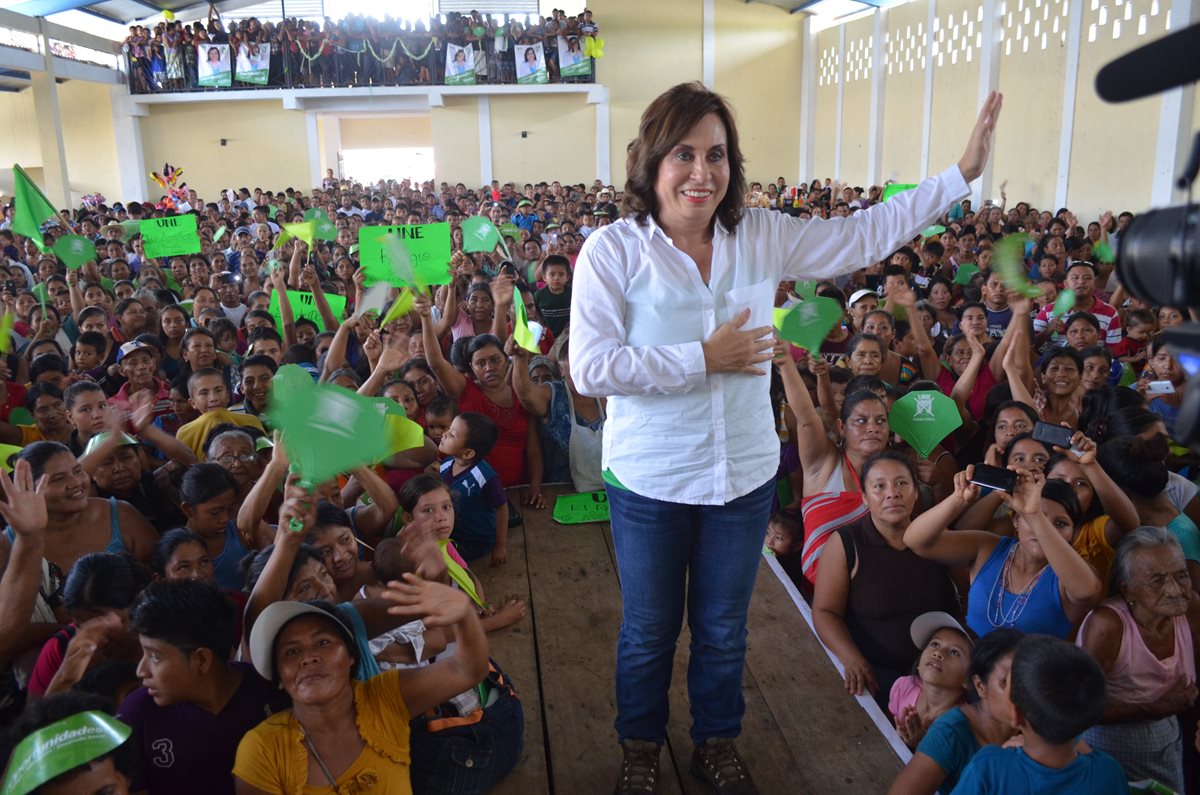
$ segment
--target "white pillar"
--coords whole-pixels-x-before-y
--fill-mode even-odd
[[[38,38],[43,57],[43,71],[31,71],[31,88],[42,160],[44,191],[48,199],[59,209],[67,208],[73,205],[71,192],[57,91],[55,67],[48,39],[43,30],[43,20],[38,18],[39,33]]]
[[[318,124],[319,120],[316,112],[309,111],[305,115],[306,134],[310,176],[310,187],[318,187],[323,184],[324,172],[322,168],[322,157]]]
[[[1192,131],[1191,127],[1195,94],[1195,83],[1189,83],[1184,86],[1165,92],[1161,98],[1151,198],[1151,204],[1155,206],[1167,205],[1180,198],[1184,195],[1175,190],[1175,181],[1190,151]],[[1175,0],[1171,4],[1169,21],[1171,32],[1180,31],[1193,23],[1200,12],[1200,0]]]
[[[846,73],[846,38],[845,33],[846,25],[838,25],[838,52],[836,62],[836,112],[835,129],[834,180],[840,180],[841,176],[843,105],[844,86],[847,78]]]
[[[713,90],[715,79],[716,36],[715,31],[715,0],[703,0],[702,13],[702,82],[708,89]]]
[[[883,9],[877,9],[873,15],[870,80],[871,84],[869,119],[868,160],[868,185],[882,184],[883,135],[883,123],[885,107],[885,93],[886,73],[884,66],[886,51],[884,40],[887,28],[886,21],[887,12]]]
[[[811,16],[806,16],[802,24],[802,56],[800,126],[799,146],[800,150],[798,182],[804,180],[810,181],[814,178],[815,156],[816,99],[818,80],[818,36],[813,30]]]
[[[920,158],[920,177],[923,181],[929,174],[930,145],[932,130],[932,111],[934,64],[935,63],[934,50],[936,45],[935,28],[937,17],[937,0],[928,0],[926,28],[924,79],[923,95],[922,132]]]
[[[610,109],[606,90],[605,98],[594,105],[595,113],[596,177],[606,185],[610,184],[612,180],[611,151]]]
[[[494,178],[490,104],[490,99],[485,93],[478,96],[478,109],[480,152],[480,179],[482,185],[489,185]]]
[[[981,106],[990,92],[998,88],[1000,62],[1000,51],[999,42],[1002,21],[999,14],[999,3],[995,0],[982,0],[983,16],[981,25],[982,45],[980,52],[979,97],[978,106]],[[989,157],[980,177],[973,187],[973,207],[980,207],[983,200],[991,196],[993,177],[993,158]]]
[[[126,203],[132,201],[145,202],[148,198],[145,161],[139,118],[148,114],[144,106],[133,104],[128,87],[122,84],[110,85],[110,98],[114,127],[118,180],[120,188],[119,200]]]
[[[1056,178],[1054,207],[1067,207],[1069,193],[1070,171],[1074,131],[1075,112],[1079,78],[1079,66],[1082,32],[1083,0],[1068,0],[1069,4],[1067,28],[1067,47],[1063,89],[1063,100],[1061,113],[1058,170]]]
[[[321,163],[321,177],[324,178],[324,170],[333,169],[335,177],[340,179],[344,176],[341,170],[341,160],[340,156],[342,148],[340,125],[340,117],[333,115],[318,115],[321,137],[320,159]],[[319,179],[317,184],[321,184]]]

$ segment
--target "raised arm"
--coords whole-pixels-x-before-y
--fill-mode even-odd
[[[277,269],[271,272],[270,277],[275,290],[279,297],[279,305],[282,324],[281,335],[285,341],[285,345],[292,345],[296,339],[296,333],[294,316],[286,283],[282,269]],[[294,262],[297,255],[293,255]],[[300,250],[297,245],[296,250]]]
[[[512,358],[512,384],[519,400],[526,411],[535,416],[544,418],[549,415],[553,391],[549,384],[534,384],[529,375],[529,366],[530,353],[516,343],[511,337],[505,342],[504,352]]]
[[[1031,305],[1030,300],[1014,292],[1009,292],[1009,299],[1013,314],[1011,321],[1000,342],[993,353],[990,365],[994,377],[998,383],[1003,383],[1007,376],[1004,364],[1005,357],[1011,349],[1014,354],[1028,360],[1030,336],[1030,323],[1029,316]]]
[[[280,435],[276,432],[271,458],[260,477],[255,483],[243,501],[237,513],[236,522],[239,534],[245,539],[253,539],[253,548],[262,548],[271,543],[272,531],[263,519],[274,495],[287,476],[289,463]]]
[[[338,328],[341,319],[335,317],[320,282],[320,279],[312,265],[306,265],[302,272],[302,282],[312,293],[314,300],[314,304],[320,314],[324,326],[327,331],[332,331]],[[288,344],[294,344],[294,340],[290,340]]]
[[[1082,433],[1077,431],[1072,438],[1070,449],[1056,448],[1081,466],[1102,506],[1103,511],[1109,518],[1105,531],[1106,539],[1114,549],[1124,536],[1141,525],[1139,514],[1126,493],[1112,479],[1097,461],[1097,445]]]
[[[439,340],[435,333],[428,299],[419,295],[414,301],[414,310],[420,319],[426,359],[446,394],[456,399],[460,397],[466,386],[466,379],[444,357]]]
[[[355,479],[362,487],[371,500],[370,504],[358,510],[354,517],[356,527],[366,536],[379,537],[391,522],[399,507],[397,496],[387,483],[370,467],[363,466],[355,469],[352,473]]]
[[[974,530],[946,531],[956,517],[972,502],[979,497],[979,488],[969,481],[974,468],[970,466],[964,471],[957,473],[954,480],[954,493],[913,520],[904,533],[904,544],[922,557],[950,566],[970,566],[973,573],[999,541],[999,537],[987,532]]]
[[[924,325],[917,316],[916,309],[916,295],[914,291],[907,287],[902,290],[898,290],[890,297],[894,304],[905,308],[917,351],[918,360],[922,370],[922,375],[925,379],[936,380],[941,368],[941,364],[935,347]]]
[[[805,483],[825,483],[820,478],[820,474],[826,474],[835,461],[838,453],[836,446],[828,437],[823,423],[799,374],[781,342],[777,349],[776,365],[780,373],[787,402],[796,420],[796,439],[804,442],[797,445],[805,475]]]
[[[1017,469],[1018,483],[1013,496],[1003,495],[1002,499],[1013,508],[1014,512],[1032,529],[1047,561],[1059,580],[1059,590],[1064,602],[1063,609],[1069,619],[1077,624],[1103,599],[1103,585],[1095,570],[1079,555],[1042,510],[1041,490],[1045,481],[1043,473]]]
[[[274,545],[267,562],[249,597],[244,616],[244,638],[249,639],[254,624],[261,612],[271,604],[284,599],[292,565],[304,537],[315,524],[315,499],[297,484],[300,476],[292,475],[285,491],[285,499],[279,513],[279,524],[275,532]],[[296,533],[292,529],[293,520],[300,527]]]
[[[0,482],[6,499],[0,502],[0,513],[13,529],[15,537],[0,582],[0,603],[5,607],[0,612],[0,663],[5,664],[23,651],[28,630],[38,594],[44,545],[44,534],[48,520],[46,503],[42,493],[45,477],[35,487],[29,462],[19,458],[15,466],[12,478],[0,469]]]

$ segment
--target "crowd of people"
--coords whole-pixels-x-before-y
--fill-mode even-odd
[[[352,15],[338,21],[327,18],[322,22],[293,18],[264,22],[253,17],[225,24],[213,5],[206,20],[188,24],[171,18],[151,26],[133,25],[123,43],[132,93],[169,92],[260,85],[289,88],[351,86],[439,85],[452,76],[470,72],[477,83],[512,84],[526,76],[521,69],[530,61],[545,72],[546,82],[594,82],[594,59],[585,49],[588,37],[594,40],[600,29],[589,9],[574,17],[556,8],[549,17],[452,13],[414,22]],[[225,72],[224,80],[212,79]]]
[[[330,174],[321,188],[189,194],[198,222],[200,253],[152,260],[125,221],[163,216],[164,207],[135,202],[79,209],[42,231],[47,248],[70,226],[96,242],[97,258],[73,269],[11,230],[12,206],[0,231],[5,328],[0,436],[4,451],[0,647],[10,775],[30,737],[50,744],[82,714],[124,736],[84,762],[46,773],[37,792],[80,792],[110,779],[115,792],[391,792],[397,769],[415,792],[485,792],[520,759],[524,715],[500,660],[489,659],[486,634],[524,620],[522,602],[489,599],[473,569],[506,563],[508,526],[545,506],[542,485],[622,489],[601,463],[603,449],[633,442],[628,417],[610,424],[588,341],[571,343],[573,312],[610,312],[595,270],[571,297],[584,241],[642,206],[605,184],[350,184]],[[812,604],[816,631],[844,668],[847,692],[874,696],[916,754],[891,788],[896,793],[1004,791],[1014,775],[1033,776],[1034,791],[1123,792],[1124,782],[1152,779],[1180,793],[1195,787],[1196,636],[1200,629],[1200,507],[1194,454],[1173,439],[1187,377],[1160,334],[1189,315],[1187,307],[1152,306],[1122,289],[1109,256],[1133,215],[1087,219],[1006,201],[960,202],[901,248],[844,276],[775,286],[774,306],[785,311],[817,296],[837,302],[842,314],[813,351],[777,339],[767,346],[779,458],[752,464],[778,470],[763,498],[775,502],[765,542]],[[396,402],[424,431],[424,444],[307,490],[297,480],[271,418],[272,379],[283,365],[299,365],[316,381]],[[448,222],[452,249],[450,282],[418,293],[409,312],[358,311],[373,299],[357,246],[362,226]],[[863,190],[825,180],[792,187],[779,180],[745,186],[745,206],[766,206],[833,230],[880,203],[882,186]],[[951,398],[962,422],[924,458],[890,426],[900,397],[930,391]],[[1013,235],[1029,236],[1020,258],[1034,296],[991,268],[997,245]],[[506,233],[496,251],[465,251],[462,223],[483,215]],[[336,231],[310,245],[281,231],[316,207]],[[545,329],[533,353],[513,338],[521,311]],[[699,756],[726,793],[731,755]],[[1021,745],[1022,774],[1005,761],[1013,742]],[[619,791],[653,791],[656,781],[642,777]],[[526,484],[524,505],[514,504],[504,489]],[[612,510],[629,512],[637,495],[625,491]],[[1054,310],[1065,289],[1076,296],[1070,312]],[[985,466],[1011,473],[1008,482],[984,479]],[[296,294],[309,294],[315,314],[301,313]]]

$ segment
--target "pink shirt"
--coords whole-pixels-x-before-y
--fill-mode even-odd
[[[894,721],[898,720],[905,708],[915,707],[923,688],[923,683],[917,675],[903,676],[894,682],[889,695],[888,709]]]
[[[1120,649],[1107,678],[1109,695],[1123,703],[1134,704],[1155,703],[1167,693],[1182,676],[1190,682],[1196,681],[1196,675],[1192,635],[1186,616],[1174,617],[1175,646],[1171,655],[1161,661],[1147,647],[1125,601],[1117,596],[1106,600],[1084,619],[1075,642],[1082,647],[1091,618],[1100,608],[1108,608],[1120,617],[1124,632]]]

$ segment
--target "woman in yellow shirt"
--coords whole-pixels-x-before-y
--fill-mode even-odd
[[[394,603],[388,612],[422,619],[427,627],[448,627],[457,643],[455,654],[424,668],[390,671],[365,682],[352,681],[357,651],[354,636],[329,605],[318,602],[277,602],[263,611],[251,631],[250,648],[256,670],[286,691],[293,701],[291,710],[273,715],[243,737],[233,769],[237,795],[335,793],[339,795],[410,795],[409,752],[409,720],[481,682],[487,673],[487,642],[467,595],[440,584],[423,581],[410,573],[404,583],[392,582],[383,597]]]

